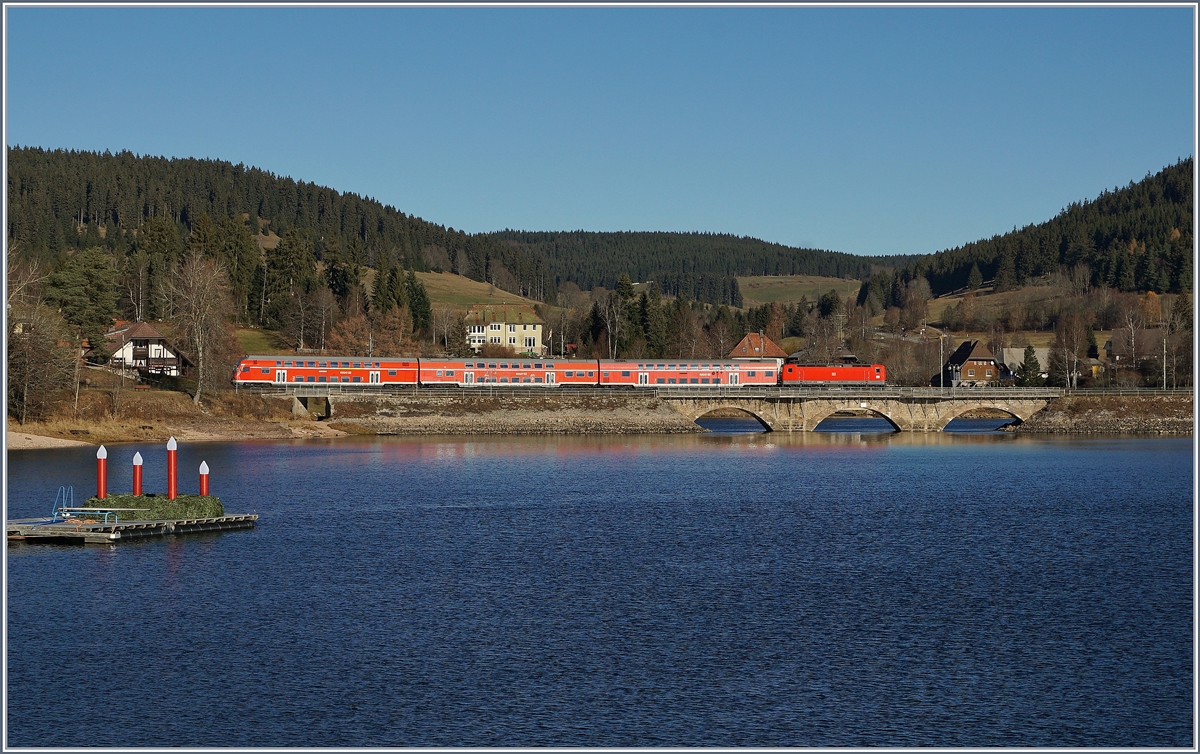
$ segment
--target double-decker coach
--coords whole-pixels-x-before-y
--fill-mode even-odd
[[[780,361],[775,359],[754,359],[718,361],[708,360],[687,360],[666,359],[653,361],[619,360],[600,360],[600,385],[667,386],[744,385],[777,385],[779,378]]]
[[[414,358],[377,358],[324,356],[316,357],[289,357],[250,355],[240,361],[234,376],[234,384],[293,384],[297,383],[330,384],[415,384],[417,380],[418,359]]]

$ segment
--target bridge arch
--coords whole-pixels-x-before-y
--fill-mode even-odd
[[[722,406],[714,406],[693,417],[692,420],[698,423],[700,419],[716,414],[731,413],[736,412],[740,418],[754,419],[765,432],[769,432],[774,431],[773,427],[764,418],[754,411],[743,406],[727,405]],[[727,418],[725,417],[712,417],[715,418]]]
[[[1010,405],[1000,405],[997,401],[975,401],[954,403],[947,406],[948,410],[939,416],[935,422],[931,422],[930,431],[943,431],[955,419],[970,411],[981,409],[986,409],[1000,412],[1008,415],[1018,424],[1023,423],[1030,415],[1022,416]]]
[[[869,401],[857,401],[852,405],[840,405],[824,406],[805,416],[805,422],[809,431],[814,431],[821,422],[841,411],[870,411],[878,417],[886,420],[891,426],[894,431],[899,432],[903,430],[901,423],[886,410],[882,406],[876,405]]]

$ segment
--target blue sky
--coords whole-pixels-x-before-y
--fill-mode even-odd
[[[860,254],[927,253],[1048,219],[1067,205],[1160,169],[1194,153],[1193,13],[1190,7],[1140,8],[248,8],[31,8],[7,7],[5,139],[11,145],[218,158],[369,196],[428,220],[472,232],[503,229],[712,231]]]

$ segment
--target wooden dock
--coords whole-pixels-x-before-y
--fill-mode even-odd
[[[163,520],[136,520],[114,523],[97,522],[88,524],[78,518],[53,520],[48,518],[10,520],[5,524],[8,541],[20,541],[75,544],[93,544],[116,543],[124,540],[211,531],[245,529],[254,527],[258,514],[233,514],[210,518]]]

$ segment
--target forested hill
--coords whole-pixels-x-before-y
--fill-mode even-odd
[[[53,262],[68,249],[107,246],[120,256],[134,244],[135,231],[148,217],[170,218],[183,238],[202,213],[216,220],[247,214],[269,222],[261,224],[263,232],[282,235],[291,227],[309,233],[318,256],[336,250],[349,256],[355,263],[376,266],[384,256],[385,266],[397,265],[414,270],[446,269],[540,300],[554,300],[554,281],[544,259],[528,251],[482,235],[470,235],[408,215],[372,199],[221,160],[138,156],[126,151],[115,154],[14,147],[8,150],[8,237],[20,253]]]
[[[866,257],[837,252],[790,247],[751,238],[725,234],[660,232],[531,232],[507,230],[489,235],[500,242],[543,256],[560,281],[571,281],[586,289],[598,286],[613,288],[621,274],[629,274],[634,281],[657,281],[665,293],[718,303],[741,305],[735,276],[770,275],[816,275],[832,277],[866,279],[877,269],[909,264],[916,256]]]
[[[920,258],[899,273],[903,283],[920,276],[926,277],[935,296],[968,286],[974,268],[979,268],[978,279],[993,280],[998,291],[1023,285],[1029,278],[1050,274],[1065,265],[1076,275],[1089,275],[1091,285],[1105,285],[1125,291],[1179,292],[1192,290],[1193,158],[1188,158],[1126,187],[1105,192],[1092,201],[1071,204],[1052,220]]]

